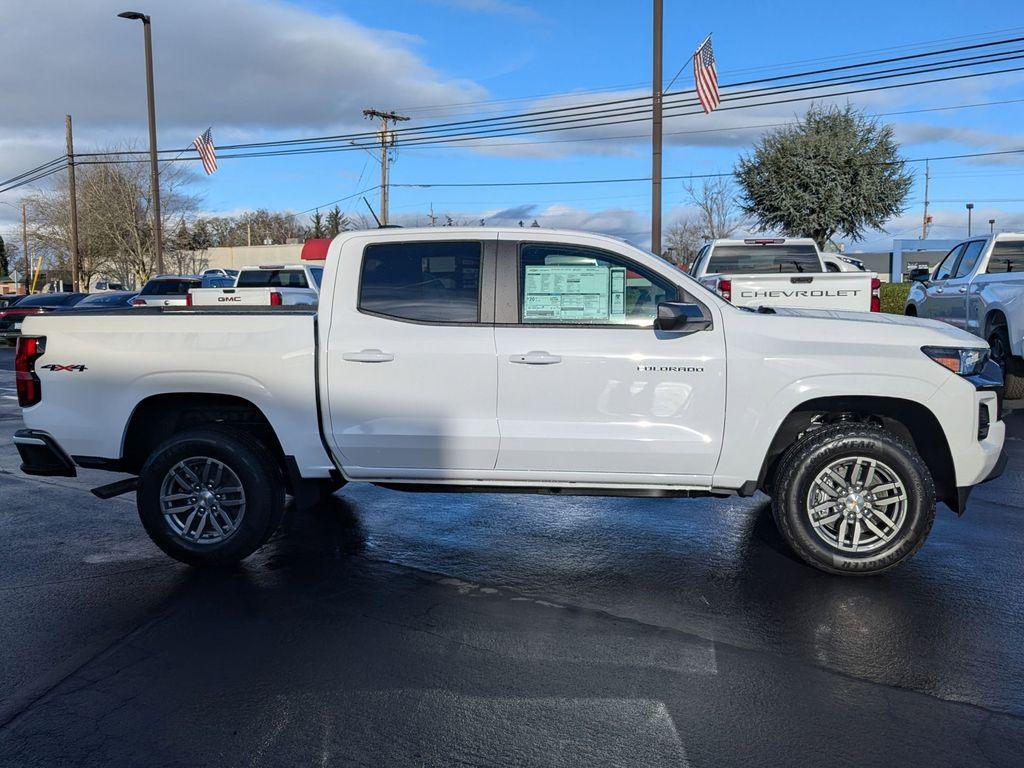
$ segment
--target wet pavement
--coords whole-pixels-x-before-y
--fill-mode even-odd
[[[291,516],[269,545],[238,569],[203,574],[166,559],[141,531],[131,497],[99,502],[86,491],[112,477],[84,471],[78,479],[31,479],[17,473],[17,455],[5,438],[19,426],[8,350],[0,349],[0,766],[45,765],[622,765],[1019,765],[1024,743],[1024,508],[1024,416],[1009,418],[1011,462],[1003,478],[977,490],[963,519],[941,507],[930,539],[911,564],[875,579],[845,579],[816,572],[793,559],[776,533],[765,501],[559,498],[512,495],[415,495],[364,487],[348,487],[313,512]]]

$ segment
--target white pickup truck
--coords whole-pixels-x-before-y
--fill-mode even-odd
[[[319,296],[320,283],[323,275],[323,267],[305,264],[244,267],[238,273],[233,287],[219,288],[193,288],[188,293],[187,306],[316,306]]]
[[[716,240],[702,247],[689,272],[707,287],[737,306],[755,308],[763,306],[880,312],[880,281],[877,274],[858,270],[836,272],[828,270],[814,240],[800,238],[754,238],[742,240]]]
[[[917,270],[911,274],[913,282],[905,307],[905,314],[946,322],[986,340],[990,345],[992,359],[1004,370],[1006,397],[1013,399],[1024,398],[1024,234],[1002,233],[992,236],[981,236],[959,243],[950,251],[933,271],[926,269]]]
[[[612,237],[545,229],[430,228],[343,232],[329,246],[319,309],[158,308],[82,316],[27,317],[16,358],[17,384],[25,425],[14,437],[26,474],[74,475],[79,467],[130,473],[131,477],[94,490],[101,498],[136,490],[139,515],[150,536],[168,555],[193,564],[238,560],[262,546],[280,521],[288,492],[299,509],[349,481],[411,491],[463,491],[680,497],[770,494],[778,527],[797,555],[818,568],[835,573],[878,573],[907,560],[924,543],[939,501],[962,513],[971,487],[1000,474],[1004,429],[998,410],[999,373],[982,340],[948,325],[889,315],[780,309],[763,313],[737,308],[660,258]]]

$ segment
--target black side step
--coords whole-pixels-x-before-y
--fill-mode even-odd
[[[92,489],[91,493],[101,499],[105,500],[137,490],[139,482],[138,477],[132,477]]]

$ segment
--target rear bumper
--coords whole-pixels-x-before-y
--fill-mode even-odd
[[[74,463],[68,455],[48,433],[39,430],[23,429],[17,431],[12,438],[22,460],[21,471],[29,475],[75,477],[77,473]]]

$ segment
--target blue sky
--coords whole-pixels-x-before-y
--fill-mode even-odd
[[[526,0],[397,0],[283,3],[272,0],[170,0],[135,4],[154,18],[160,145],[180,146],[211,123],[218,143],[366,129],[359,110],[368,106],[406,110],[420,124],[561,105],[562,99],[537,102],[539,96],[580,92],[569,103],[633,95],[650,86],[651,11],[649,2],[530,2]],[[713,32],[721,82],[956,45],[994,37],[1024,37],[1024,16],[1020,3],[909,2],[811,3],[726,2],[698,4],[665,0],[665,80],[684,67],[676,87],[690,87],[689,55],[706,33]],[[8,60],[25,60],[25,66],[0,77],[6,103],[0,113],[0,171],[5,177],[59,153],[63,113],[75,113],[79,146],[110,146],[128,139],[144,145],[145,119],[139,30],[112,16],[125,4],[100,0],[84,5],[41,0],[24,19]],[[648,138],[620,138],[645,133],[649,125],[638,123],[598,132],[556,134],[495,141],[492,147],[399,147],[392,175],[394,183],[531,181],[646,176],[649,172]],[[647,183],[566,187],[392,190],[392,216],[410,222],[429,208],[462,219],[499,219],[520,214],[545,224],[601,229],[642,242],[650,209]],[[314,156],[223,161],[217,175],[196,182],[206,210],[213,212],[262,207],[302,211],[376,184],[379,165],[363,151]],[[975,219],[1024,230],[1024,154],[992,160],[933,163],[931,191],[936,237],[959,237],[966,226],[964,202],[976,201]],[[908,158],[1024,147],[1024,101],[993,106],[890,116]],[[670,120],[664,167],[666,175],[728,171],[763,129],[751,128],[799,117],[807,103]],[[1023,73],[849,97],[870,113],[890,113],[1024,98]],[[918,183],[906,214],[853,249],[886,247],[892,237],[919,234],[922,191]],[[670,180],[665,187],[666,218],[686,215],[681,183]],[[3,0],[5,19],[28,13],[17,0]],[[7,231],[11,209],[0,207],[0,232]],[[35,35],[54,37],[59,39],[43,49]],[[357,199],[341,205],[363,211]],[[195,28],[200,15],[208,21],[205,29]],[[18,72],[36,72],[28,84]]]

